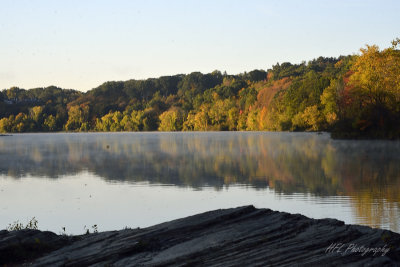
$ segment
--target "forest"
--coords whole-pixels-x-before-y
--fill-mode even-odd
[[[396,139],[400,138],[400,38],[393,40],[391,46],[382,50],[376,45],[368,45],[357,54],[335,58],[331,57],[322,57],[298,64],[284,63],[274,65],[268,70],[255,70],[235,75],[215,71],[205,74],[198,72],[142,80],[110,81],[86,92],[52,86],[44,88],[25,89],[14,87],[0,91],[0,132],[6,133],[29,132],[90,131],[326,131],[331,133],[333,138],[365,138]]]

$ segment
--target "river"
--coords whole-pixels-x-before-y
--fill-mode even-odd
[[[34,216],[38,221],[39,229],[60,233],[81,234],[88,229],[92,231],[96,227],[100,231],[142,227],[210,210],[251,204],[257,207],[302,214],[314,218],[334,218],[353,224],[362,224],[400,232],[400,141],[366,141],[332,140],[328,134],[272,132],[189,132],[167,133],[155,132],[151,133],[58,133],[16,134],[0,137],[0,229],[17,220],[25,225]]]

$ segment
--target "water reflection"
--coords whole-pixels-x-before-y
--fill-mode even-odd
[[[200,190],[204,187],[213,187],[217,190],[236,184],[251,186],[256,189],[272,188],[277,193],[288,195],[302,193],[320,197],[345,196],[364,224],[376,226],[389,223],[394,231],[398,231],[400,208],[400,143],[391,141],[332,141],[326,133],[321,135],[306,133],[247,133],[219,132],[217,133],[112,133],[70,134],[25,134],[9,136],[0,138],[0,174],[16,178],[27,176],[55,178],[87,171],[108,181],[145,182],[195,188]]]

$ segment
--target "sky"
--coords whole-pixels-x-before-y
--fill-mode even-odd
[[[389,47],[393,39],[400,36],[400,0],[262,0],[181,0],[145,0],[141,1],[131,0],[0,0],[0,90],[16,86],[27,89],[54,85],[65,89],[90,90],[107,81],[155,78],[166,75],[185,74],[197,71],[207,73],[218,70],[233,74],[259,69],[267,70],[277,63],[287,62],[298,63],[311,60],[320,56],[335,57],[356,53],[367,44],[375,44],[382,48]]]

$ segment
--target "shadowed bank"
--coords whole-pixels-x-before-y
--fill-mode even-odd
[[[129,229],[76,236],[68,236],[35,230],[7,231],[0,231],[0,264],[28,264],[32,266],[85,266],[89,265],[130,266],[146,265],[157,266],[181,266],[186,264],[210,266],[231,266],[240,264],[289,266],[294,264],[303,265],[330,265],[334,266],[343,264],[391,266],[400,264],[400,235],[390,231],[355,225],[346,225],[342,222],[334,219],[311,219],[301,215],[278,212],[267,209],[256,209],[252,205],[230,209],[212,211],[168,222],[142,229]]]

